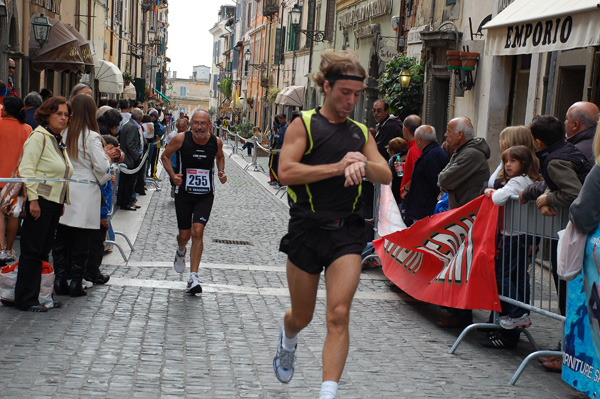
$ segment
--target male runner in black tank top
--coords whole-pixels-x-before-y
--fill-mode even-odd
[[[320,70],[311,77],[326,95],[322,108],[304,112],[289,125],[280,155],[279,174],[282,183],[288,186],[290,213],[289,233],[282,239],[280,249],[288,254],[287,275],[291,304],[284,317],[284,325],[280,332],[278,349],[273,364],[276,377],[285,384],[293,378],[297,335],[312,319],[316,301],[320,273],[325,267],[327,299],[327,334],[323,349],[323,381],[319,398],[336,398],[338,384],[347,356],[349,344],[349,312],[353,296],[358,285],[361,271],[361,253],[366,245],[364,219],[359,216],[361,204],[361,183],[364,176],[374,183],[389,184],[392,176],[387,163],[378,150],[374,139],[363,124],[348,119],[363,90],[366,74],[354,52],[337,53],[326,51],[322,56]]]
[[[211,134],[211,121],[208,113],[204,111],[197,111],[192,115],[191,124],[191,130],[177,135],[173,137],[161,157],[162,164],[176,187],[175,202],[179,233],[177,237],[178,247],[175,257],[174,268],[178,273],[182,273],[185,268],[186,245],[191,236],[192,242],[190,261],[190,275],[186,291],[191,294],[201,293],[202,289],[197,274],[203,250],[203,235],[205,226],[209,218],[214,198],[214,165],[216,160],[219,181],[223,184],[228,180],[224,171],[225,161],[222,140]],[[177,152],[177,160],[178,174],[173,170],[170,160],[171,155]]]

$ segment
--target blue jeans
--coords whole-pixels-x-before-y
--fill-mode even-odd
[[[500,240],[498,247],[499,250],[495,260],[495,265],[496,277],[499,294],[512,299],[528,304],[530,303],[530,277],[528,271],[529,256],[528,251],[531,240],[527,235],[523,235],[511,236],[503,235]],[[502,307],[503,313],[507,314],[511,317],[516,318],[521,316],[529,311],[512,304],[502,303]]]

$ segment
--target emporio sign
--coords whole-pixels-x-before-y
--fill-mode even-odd
[[[506,26],[506,35],[505,48],[511,48],[533,46],[533,47],[544,46],[557,43],[558,40],[561,43],[567,43],[573,30],[573,16],[567,16],[563,18],[549,19],[542,21],[532,22],[518,25]]]
[[[354,9],[339,14],[338,19],[338,25],[340,30],[344,29],[349,26],[355,25],[355,24],[369,20],[376,17],[382,16],[387,14],[391,14],[393,1],[391,0],[374,0],[358,6]]]

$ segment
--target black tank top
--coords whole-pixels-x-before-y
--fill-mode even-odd
[[[217,138],[211,134],[208,142],[204,145],[196,144],[193,140],[192,131],[186,131],[184,139],[180,149],[176,152],[177,156],[177,165],[179,173],[183,173],[183,179],[182,184],[179,188],[178,193],[184,192],[188,194],[194,194],[198,195],[214,193],[214,181],[213,170],[215,161],[215,157],[218,151]]]
[[[345,176],[336,176],[320,181],[307,184],[288,186],[288,198],[290,206],[290,227],[297,223],[304,225],[324,222],[346,217],[358,211],[362,205],[361,193],[362,189],[362,184],[344,187]],[[348,152],[361,151],[366,143],[368,132],[366,126],[351,119],[339,124],[331,123],[316,110],[302,111],[302,118],[307,134],[307,148],[301,160],[302,164],[313,165],[328,164],[340,161]]]

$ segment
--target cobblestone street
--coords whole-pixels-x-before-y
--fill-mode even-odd
[[[60,297],[66,306],[38,315],[0,306],[0,397],[5,398],[275,398],[317,398],[320,387],[322,342],[325,336],[325,297],[322,279],[314,319],[299,336],[296,373],[290,384],[279,384],[271,367],[284,312],[289,304],[284,255],[278,251],[279,240],[287,229],[288,209],[284,199],[268,183],[266,173],[243,170],[248,161],[237,154],[226,159],[227,184],[217,186],[214,207],[204,235],[204,251],[199,274],[205,292],[193,297],[183,293],[189,272],[178,274],[172,268],[177,233],[174,203],[170,196],[168,176],[162,173],[162,191],[151,191],[139,200],[142,208],[136,212],[118,212],[113,220],[116,229],[127,233],[135,248],[125,263],[116,249],[104,259],[103,271],[112,277],[107,285],[90,288],[85,298]],[[448,351],[461,330],[438,328],[435,321],[446,312],[440,307],[416,301],[402,293],[394,293],[380,269],[365,270],[352,307],[350,350],[338,394],[339,399],[368,398],[586,398],[561,380],[559,374],[546,372],[537,361],[527,367],[515,386],[507,383],[532,347],[523,336],[515,350],[486,349],[478,343],[486,336],[480,332],[471,333],[452,356]],[[531,332],[541,349],[555,348],[563,330],[557,322],[534,313]],[[476,322],[487,321],[488,312],[474,311]],[[267,158],[259,157],[259,163],[266,170]],[[230,145],[226,145],[226,155],[231,154]],[[121,237],[116,239],[128,249]]]

